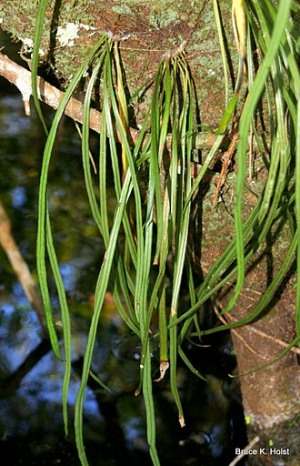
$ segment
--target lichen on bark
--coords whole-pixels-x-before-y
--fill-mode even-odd
[[[224,83],[220,49],[212,2],[207,0],[185,2],[172,0],[160,1],[154,0],[142,1],[130,0],[126,1],[112,0],[105,2],[64,0],[60,1],[51,0],[47,8],[47,17],[44,24],[41,47],[44,53],[42,58],[57,76],[64,87],[87,55],[87,50],[94,46],[102,34],[108,34],[121,39],[120,46],[128,91],[131,95],[155,75],[159,62],[168,54],[175,53],[178,48],[184,48],[197,91],[198,101],[202,122],[212,126],[217,126],[225,106]],[[1,27],[15,38],[23,41],[33,39],[38,6],[38,2],[13,0],[3,0],[0,9]],[[236,63],[237,55],[234,45],[231,20],[231,0],[224,0],[221,5],[223,25],[231,60]],[[143,99],[135,109],[135,117],[138,124],[142,119],[149,102],[151,93],[143,95]]]

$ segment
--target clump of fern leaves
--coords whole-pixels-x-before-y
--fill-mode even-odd
[[[141,340],[140,383],[136,391],[143,394],[146,410],[148,443],[153,464],[159,464],[156,442],[155,414],[153,394],[153,362],[151,358],[150,339],[157,338],[160,349],[160,380],[169,372],[171,389],[178,411],[179,422],[183,426],[185,422],[176,380],[177,360],[179,356],[196,376],[202,377],[184,354],[183,344],[192,325],[197,336],[244,325],[258,318],[270,301],[296,254],[298,264],[300,259],[300,245],[298,229],[300,212],[300,114],[299,99],[300,79],[296,56],[299,45],[295,36],[291,14],[297,2],[283,0],[276,6],[270,0],[250,1],[246,3],[234,2],[234,13],[239,39],[246,41],[239,47],[240,59],[239,85],[231,92],[227,79],[228,71],[218,1],[214,2],[224,66],[224,79],[227,97],[223,118],[215,132],[215,143],[208,153],[196,177],[191,174],[194,138],[197,127],[195,119],[195,92],[184,50],[163,57],[152,85],[151,107],[137,138],[132,138],[118,39],[104,35],[73,78],[57,111],[49,131],[44,151],[39,198],[39,216],[37,246],[37,267],[49,332],[54,353],[65,362],[63,406],[66,434],[68,430],[67,402],[72,356],[70,315],[52,234],[51,220],[47,204],[47,181],[52,151],[59,123],[68,100],[87,70],[92,69],[85,96],[82,132],[82,167],[92,216],[105,245],[106,251],[99,273],[95,290],[95,302],[85,351],[82,375],[75,408],[76,443],[82,465],[88,465],[83,439],[84,396],[92,366],[97,329],[101,322],[101,312],[108,286],[112,289],[116,307],[125,323]],[[240,86],[246,72],[248,91],[245,101],[239,107],[234,227],[235,236],[231,243],[210,267],[201,284],[197,284],[187,250],[191,225],[191,204],[200,184],[236,115]],[[260,302],[240,321],[203,331],[198,321],[198,309],[219,291],[228,280],[236,278],[235,290],[224,314],[232,308],[243,288],[246,265],[266,238],[274,222],[283,214],[289,218],[291,239],[288,254]],[[262,102],[267,109],[271,136],[266,156],[262,154],[268,174],[264,188],[248,218],[243,221],[243,199],[247,168],[249,133],[254,134],[258,149],[265,145],[256,124],[258,109]],[[99,81],[102,113],[99,146],[99,172],[97,176],[92,172],[89,153],[89,115],[93,90]],[[52,312],[48,283],[47,257],[55,280],[63,321],[63,352],[61,350]],[[39,43],[46,2],[41,0],[37,23],[33,62],[33,95],[42,120],[37,98],[36,81]],[[107,176],[108,156],[112,167],[116,203],[113,214],[113,223],[109,222]],[[187,281],[190,298],[190,308],[180,313],[180,294],[184,276]],[[297,335],[286,351],[299,341],[300,321],[299,317],[300,287],[298,282],[295,322]],[[155,335],[149,332],[154,319],[158,328]],[[141,175],[146,186],[146,197],[140,186]],[[259,58],[259,66],[253,58],[254,48]],[[172,261],[172,272],[167,268],[170,256]],[[247,29],[241,29],[240,17]]]

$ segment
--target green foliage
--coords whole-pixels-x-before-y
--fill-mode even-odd
[[[187,61],[182,49],[163,58],[158,68],[152,90],[152,104],[137,139],[133,141],[130,132],[127,110],[129,106],[124,86],[118,40],[104,35],[73,78],[57,111],[48,135],[44,153],[40,186],[37,249],[38,272],[50,336],[54,351],[60,357],[58,338],[53,319],[48,288],[47,255],[54,276],[62,312],[65,371],[63,401],[66,429],[68,386],[71,368],[71,341],[70,318],[54,246],[47,202],[47,177],[58,126],[68,100],[85,72],[92,70],[85,97],[82,133],[82,157],[84,178],[92,215],[107,250],[96,283],[94,310],[87,341],[82,374],[75,410],[76,443],[82,465],[88,465],[83,442],[83,419],[84,397],[92,364],[94,347],[106,292],[110,288],[122,320],[141,340],[140,383],[136,393],[142,392],[146,410],[148,443],[153,464],[158,465],[159,459],[155,444],[155,418],[150,340],[154,338],[160,341],[161,379],[169,366],[172,393],[177,406],[180,425],[184,425],[184,416],[176,381],[178,355],[196,376],[201,376],[184,354],[183,344],[192,326],[195,337],[251,323],[262,314],[288,270],[296,254],[300,266],[300,239],[298,233],[300,214],[300,109],[299,98],[300,80],[291,10],[296,4],[291,0],[281,0],[277,8],[270,0],[248,1],[246,13],[248,24],[248,95],[241,109],[237,110],[239,96],[236,92],[230,97],[227,83],[225,109],[214,144],[196,177],[192,179],[191,166],[195,128],[195,95]],[[225,136],[226,129],[237,122],[238,111],[239,139],[236,156],[237,166],[234,220],[235,238],[211,266],[198,288],[187,250],[190,230],[193,226],[191,207],[194,196]],[[266,239],[274,223],[282,217],[290,218],[290,241],[288,253],[279,270],[260,301],[245,318],[234,323],[203,330],[198,320],[198,310],[232,278],[236,279],[235,291],[223,315],[232,308],[243,288],[246,265]],[[248,218],[243,220],[244,192],[249,135],[252,130],[259,149],[267,144],[257,127],[257,113],[261,104],[268,108],[267,125],[271,130],[267,156],[263,155],[268,173],[262,193]],[[89,150],[89,116],[92,93],[100,79],[102,117],[99,150],[99,175],[92,174]],[[107,165],[109,156],[113,174],[116,203],[112,223],[108,215]],[[296,338],[276,360],[300,340],[300,275],[298,271],[296,317]],[[181,313],[181,291],[183,280],[187,280],[190,298],[190,308]],[[38,47],[46,2],[41,2],[37,26],[35,51]],[[214,1],[216,18],[223,57],[225,53],[218,6]],[[149,330],[158,312],[158,332],[153,336]],[[33,56],[33,87],[36,81],[37,58]],[[257,47],[260,65],[254,62],[251,51]],[[146,200],[141,186],[141,177],[147,188]]]

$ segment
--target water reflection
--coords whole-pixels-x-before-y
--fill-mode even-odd
[[[49,204],[53,221],[54,238],[60,260],[60,268],[72,315],[73,337],[73,369],[69,399],[71,425],[69,440],[64,441],[61,401],[62,379],[65,364],[55,358],[43,338],[40,323],[15,277],[4,254],[0,250],[0,397],[0,451],[7,453],[8,465],[27,465],[79,464],[74,444],[72,419],[91,312],[92,293],[103,254],[103,244],[91,219],[86,195],[83,182],[80,156],[80,142],[75,133],[71,122],[63,119],[51,167],[49,183]],[[110,394],[91,379],[85,401],[85,442],[91,466],[104,466],[125,464],[150,466],[145,429],[143,398],[132,395],[139,382],[139,341],[124,329],[108,293],[103,316],[103,322],[99,329],[93,367],[96,374],[111,390]],[[154,386],[157,417],[158,445],[163,465],[227,465],[232,457],[239,428],[235,424],[238,418],[232,411],[232,402],[224,393],[220,374],[208,375],[208,383],[198,380],[182,367],[177,375],[186,415],[187,428],[179,429],[176,412],[167,380]],[[35,251],[38,184],[44,136],[33,110],[31,118],[25,117],[21,96],[15,93],[10,95],[11,87],[1,81],[0,104],[0,196],[12,220],[13,233],[26,260],[35,276]],[[59,325],[59,306],[54,293],[52,301]],[[208,370],[210,356],[196,352],[196,359],[205,357]],[[157,358],[157,351],[153,345],[153,358]],[[47,116],[51,120],[51,112],[47,108]]]
[[[14,209],[20,208],[23,207],[26,202],[27,199],[26,192],[25,188],[22,186],[17,186],[11,190],[11,204]]]
[[[30,129],[32,123],[29,118],[24,115],[24,108],[22,99],[20,94],[19,96],[15,95],[1,97],[1,106],[0,117],[1,131],[9,138],[15,137],[18,141],[20,145],[25,142],[27,133]],[[9,109],[9,113],[5,111],[6,108]],[[22,136],[23,134],[24,141],[22,141]]]

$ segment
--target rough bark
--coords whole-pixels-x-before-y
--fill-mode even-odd
[[[248,428],[248,438],[258,435],[260,439],[256,449],[264,448],[262,455],[258,453],[258,458],[251,457],[249,464],[291,465],[296,463],[300,456],[300,447],[299,443],[300,425],[299,419],[300,407],[300,383],[299,354],[292,351],[277,362],[266,368],[240,378],[242,396],[245,415],[249,423]],[[278,293],[263,317],[256,322],[232,332],[232,339],[237,355],[239,373],[244,374],[277,357],[283,350],[282,343],[290,343],[295,337],[295,321],[293,279],[291,279]],[[262,263],[249,274],[245,292],[231,315],[235,320],[244,317],[247,311],[264,291],[263,280],[266,274]]]
[[[121,39],[120,46],[129,96],[155,76],[158,64],[166,55],[174,53],[180,48],[184,49],[189,63],[197,91],[202,122],[217,127],[225,106],[224,95],[223,69],[220,49],[212,2],[208,0],[186,2],[174,0],[159,2],[152,0],[145,2],[134,0],[123,2],[116,0],[109,0],[105,2],[96,2],[91,0],[79,1],[57,1],[49,2],[43,31],[40,54],[41,60],[60,80],[61,86],[65,86],[85,57],[88,51],[96,44],[103,33]],[[31,54],[30,45],[34,35],[38,3],[30,0],[22,2],[22,8],[18,0],[2,0],[0,8],[1,27],[23,42],[23,56],[29,60]],[[231,63],[237,61],[237,54],[234,44],[231,20],[231,0],[225,0],[220,3]],[[132,117],[137,126],[141,123],[151,97],[151,89],[137,100]],[[234,72],[231,68],[232,80]]]
[[[295,347],[281,359],[267,367],[247,375],[244,375],[277,358],[295,337],[295,287],[294,264],[279,286],[271,302],[258,319],[250,324],[231,331],[232,339],[237,358],[239,379],[241,386],[242,398],[249,440],[259,435],[259,442],[251,449],[257,453],[249,456],[249,466],[272,465],[298,465],[300,454],[299,436],[300,430],[300,391],[299,348]],[[277,272],[287,253],[287,232],[284,228],[275,235],[273,240],[258,252],[248,266],[245,285],[236,305],[229,313],[221,317],[223,323],[229,323],[244,318],[258,303],[266,291],[268,285]],[[223,251],[233,234],[232,227],[224,211],[213,226],[205,228],[202,240],[203,251],[202,268],[209,267],[213,260]],[[231,297],[235,282],[228,284],[221,292],[215,304],[216,313],[223,310]],[[212,211],[212,206],[205,202],[203,221],[208,226],[208,216]],[[251,209],[251,197],[245,196],[245,210]],[[230,210],[230,191],[225,196],[225,202]],[[213,235],[214,242],[210,241]]]

